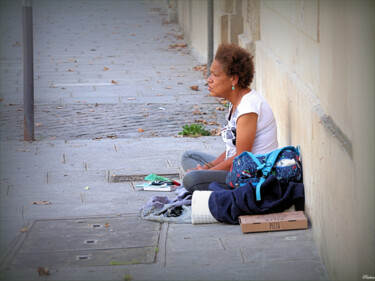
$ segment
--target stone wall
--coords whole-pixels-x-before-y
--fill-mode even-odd
[[[374,90],[374,23],[375,3],[370,0],[355,1],[349,0],[341,1],[297,0],[283,1],[261,0],[214,0],[214,33],[215,51],[221,42],[235,42],[255,54],[256,65],[256,81],[252,86],[265,96],[273,108],[278,125],[278,136],[280,145],[300,145],[302,150],[307,212],[312,224],[315,242],[332,279],[362,279],[363,275],[375,276],[375,244],[374,173],[375,169],[374,158],[375,153],[374,120],[375,97]],[[193,48],[206,59],[204,17],[206,1],[188,1],[180,0],[178,16],[181,25]],[[186,18],[196,22],[198,15],[202,30],[186,24]],[[189,4],[192,14],[187,14]]]

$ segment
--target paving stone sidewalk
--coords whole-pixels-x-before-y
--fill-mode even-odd
[[[202,71],[193,69],[201,69],[202,65],[191,56],[179,27],[175,24],[161,24],[166,13],[155,3],[149,4],[142,1],[135,3],[128,1],[94,1],[95,5],[90,5],[90,1],[40,1],[33,1],[34,18],[35,64],[35,138],[78,139],[106,138],[107,136],[126,137],[176,136],[183,125],[200,122],[210,130],[216,129],[224,120],[221,103],[208,96]],[[2,1],[2,21],[1,76],[0,95],[3,100],[0,104],[0,134],[2,140],[19,140],[23,138],[22,83],[22,59],[21,6],[9,1]],[[191,86],[198,86],[198,91],[192,90]],[[14,19],[19,19],[18,24],[14,24]],[[143,9],[142,14],[136,9]]]
[[[22,41],[20,21],[14,19],[21,19],[20,1],[0,1],[1,38],[0,59],[0,217],[0,280],[325,280],[329,279],[314,243],[311,228],[306,230],[251,234],[243,234],[238,225],[214,224],[190,225],[151,222],[140,218],[138,210],[151,196],[162,195],[174,199],[174,192],[154,192],[136,191],[134,185],[148,173],[166,174],[180,181],[183,174],[180,165],[180,157],[186,150],[193,149],[218,155],[224,148],[220,137],[180,138],[176,137],[183,124],[205,121],[208,128],[215,129],[223,120],[225,112],[218,109],[223,106],[205,92],[203,74],[193,68],[201,65],[186,47],[179,26],[166,23],[166,1],[34,0],[35,75],[36,133],[37,142],[22,142]],[[199,85],[199,91],[193,91],[190,86]],[[123,178],[119,183],[113,178]]]

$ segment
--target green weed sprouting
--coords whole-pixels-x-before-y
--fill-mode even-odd
[[[186,125],[182,126],[183,130],[184,131],[177,133],[180,135],[188,137],[193,137],[206,136],[210,136],[211,134],[211,132],[207,130],[206,129],[205,127],[200,124],[192,124],[190,125]]]

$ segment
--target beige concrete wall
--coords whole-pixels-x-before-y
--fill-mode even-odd
[[[198,56],[199,54],[201,58],[201,62],[206,62],[207,58],[207,37],[208,33],[207,20],[207,0],[191,0],[192,17],[191,26],[191,37],[190,35],[191,42],[191,46]]]
[[[198,59],[201,63],[205,63],[207,60],[207,35],[208,31],[207,22],[207,0],[179,0],[177,2],[177,6],[178,22],[182,29],[184,34],[185,39],[189,45],[189,47],[193,53]]]
[[[207,36],[208,32],[207,21],[207,0],[177,0],[177,6],[178,22],[183,30],[185,38],[190,48],[202,63],[207,61],[207,48],[208,40]],[[220,44],[226,42],[239,43],[239,35],[243,33],[244,23],[243,25],[242,6],[242,0],[213,0],[214,10],[214,16],[213,20],[214,24],[214,53]]]
[[[374,153],[374,95],[374,3],[369,1],[308,1],[260,1],[260,31],[261,41],[257,43],[256,55],[257,65],[257,88],[266,96],[274,110],[278,124],[280,145],[301,145],[303,158],[304,178],[306,197],[306,210],[312,223],[315,241],[329,273],[334,280],[361,280],[363,275],[375,275],[374,213]]]
[[[190,26],[191,16],[191,10],[190,5],[191,7],[191,2],[189,1],[181,1],[181,0],[177,2],[177,6],[178,22],[184,33],[184,37],[187,42],[191,41],[190,40],[190,34],[191,30]]]
[[[248,50],[255,56],[255,43],[261,39],[260,36],[260,0],[243,0],[242,5],[243,29],[243,33],[238,36],[238,44],[242,47]]]
[[[266,96],[274,111],[278,125],[278,136],[280,145],[300,145],[302,150],[307,212],[312,224],[314,239],[329,273],[333,280],[361,280],[364,275],[375,276],[375,175],[375,147],[375,118],[374,59],[375,1],[369,0],[323,0],[214,0],[214,50],[223,42],[235,42],[249,50],[255,55],[256,67],[256,81],[251,85]],[[203,11],[206,1],[199,4],[194,1],[178,0],[179,21],[189,39],[192,47],[205,57],[206,38],[203,31],[191,23],[199,14],[201,23],[205,17]]]

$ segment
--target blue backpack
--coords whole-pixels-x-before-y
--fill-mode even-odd
[[[256,188],[256,200],[261,201],[260,190],[261,186],[265,180],[270,174],[275,176],[281,184],[287,184],[290,182],[302,182],[302,166],[300,160],[300,150],[298,145],[297,147],[291,146],[285,146],[287,147],[280,148],[266,154],[261,154],[255,155],[250,152],[244,152],[236,157],[234,158],[231,169],[226,178],[226,184],[231,187],[234,188],[250,183]]]

